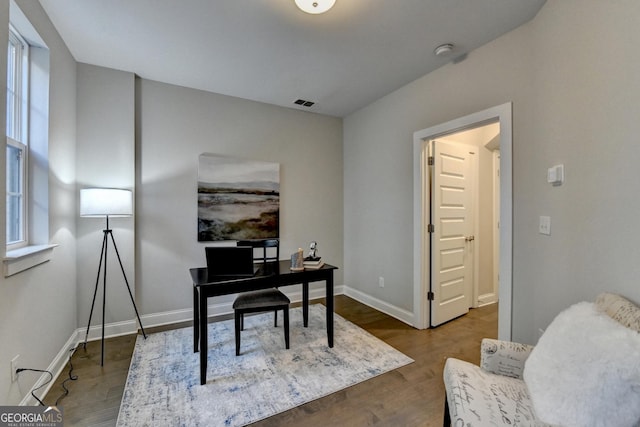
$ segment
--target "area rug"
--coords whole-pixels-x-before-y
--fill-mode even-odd
[[[334,349],[327,346],[325,307],[319,304],[309,306],[309,328],[303,328],[301,308],[290,309],[290,350],[285,350],[281,311],[277,329],[273,327],[273,312],[246,317],[241,340],[241,356],[235,357],[234,325],[232,320],[209,324],[209,342],[207,383],[200,386],[199,369],[199,353],[193,353],[193,329],[187,328],[148,335],[146,340],[138,335],[116,426],[241,426],[257,421],[335,392],[413,362],[413,360],[362,329],[336,314],[334,322]]]

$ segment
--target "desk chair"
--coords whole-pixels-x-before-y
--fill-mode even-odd
[[[275,315],[274,326],[277,327],[277,310],[283,310],[284,316],[284,325],[285,345],[286,349],[290,349],[289,332],[289,308],[290,302],[289,298],[276,288],[268,289],[243,293],[237,297],[233,304],[235,320],[235,333],[236,357],[240,355],[240,333],[244,325],[243,319],[245,313],[252,313],[270,311],[274,311]]]
[[[279,239],[261,239],[259,240],[241,240],[237,241],[237,246],[248,246],[254,248],[254,262],[270,262],[279,260]],[[255,255],[257,251],[259,255]]]
[[[289,337],[289,308],[290,302],[289,298],[276,288],[268,289],[243,293],[237,297],[233,304],[235,324],[236,357],[240,352],[240,333],[244,328],[244,314],[270,311],[274,311],[274,327],[277,327],[277,314],[278,310],[283,310],[284,316],[284,328],[286,349],[290,348]],[[276,239],[266,239],[264,240],[242,240],[237,242],[237,246],[249,246],[255,249],[262,249],[257,257],[254,250],[254,261],[264,263],[279,260],[279,241]]]

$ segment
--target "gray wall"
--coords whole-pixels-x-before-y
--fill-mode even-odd
[[[342,284],[342,240],[343,215],[342,200],[342,120],[201,91],[140,79],[137,85],[137,204],[136,208],[137,292],[140,310],[147,314],[192,308],[192,298],[188,268],[205,265],[204,244],[197,242],[197,170],[199,153],[212,153],[280,164],[281,194],[280,220],[281,258],[286,259],[301,246],[306,251],[311,240],[318,240],[321,255],[329,262],[340,267],[336,277],[336,285]],[[211,298],[210,305],[228,301],[230,297]]]
[[[78,142],[76,168],[78,195],[80,189],[94,187],[120,188],[135,190],[135,76],[130,73],[79,63],[77,67],[77,138]],[[86,327],[89,317],[95,287],[104,229],[106,224],[105,218],[77,218],[78,320],[79,326]],[[105,325],[134,318],[135,314],[112,244],[109,238],[107,297],[105,316]],[[110,218],[110,225],[132,292],[135,297],[134,218]],[[91,325],[101,325],[102,279]],[[105,334],[115,334],[123,332],[114,325]],[[100,331],[95,329],[94,337],[100,336]]]
[[[640,110],[639,57],[631,54],[639,44],[640,3],[631,1],[610,2],[574,0],[550,0],[531,22],[470,53],[464,62],[448,65],[409,84],[344,119],[345,204],[345,285],[408,310],[412,309],[413,273],[407,262],[412,258],[412,132],[508,102],[513,102],[514,263],[513,280],[513,339],[532,343],[558,312],[578,300],[592,300],[600,291],[616,291],[640,303],[638,250],[640,202],[635,193],[639,178],[640,147],[637,143]],[[558,163],[565,163],[566,182],[561,188],[546,184],[546,169]],[[538,235],[539,215],[552,216],[552,236]],[[377,288],[377,276],[386,275],[386,288]]]
[[[135,218],[115,218],[110,222],[138,308],[146,326],[172,321],[189,319],[192,301],[188,268],[204,265],[204,244],[197,242],[197,168],[199,153],[211,153],[281,163],[281,258],[285,259],[300,246],[306,248],[310,240],[318,240],[324,259],[342,267],[342,120],[136,78],[134,74],[78,63],[78,147],[77,170],[78,190],[89,186],[135,188]],[[85,327],[88,318],[94,288],[104,219],[78,218],[78,327]],[[111,252],[106,315],[107,335],[130,332],[135,326],[133,309],[117,263]],[[101,310],[96,310],[92,324],[99,326]],[[210,300],[212,305],[232,299],[226,297]],[[341,284],[341,272],[337,272],[336,283]]]
[[[52,260],[8,278],[0,277],[0,365],[5,368],[0,370],[0,405],[17,404],[28,392],[39,377],[35,374],[22,374],[18,382],[12,383],[9,374],[9,362],[15,355],[20,354],[19,366],[46,369],[72,336],[77,326],[76,299],[76,253],[75,224],[77,209],[75,200],[76,100],[76,64],[38,2],[17,0],[18,4],[50,49],[49,199],[49,241],[60,246],[54,249]],[[4,1],[0,3],[0,28],[8,28],[9,2]],[[1,91],[0,102],[0,127],[5,135],[5,102],[6,91]],[[1,153],[0,181],[2,188],[6,188],[4,164],[5,149]],[[0,80],[6,81],[6,55],[0,55]],[[0,222],[4,224],[5,198],[1,197]],[[0,34],[0,46],[7,46],[7,34],[4,30]]]

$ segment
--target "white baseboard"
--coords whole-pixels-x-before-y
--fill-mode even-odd
[[[414,326],[414,314],[411,312],[401,308],[397,307],[386,302],[371,296],[353,288],[347,286],[343,286],[343,293],[348,296],[364,304],[384,313],[397,319],[411,326]]]
[[[105,338],[121,336],[136,333],[137,329],[137,320],[135,319],[124,321],[105,324]],[[94,325],[89,328],[89,332],[87,337],[87,341],[101,340],[102,334],[102,329],[101,325]],[[84,342],[86,334],[86,327],[75,330],[78,338],[78,342]]]
[[[480,307],[492,304],[497,302],[498,300],[498,295],[495,293],[488,293],[486,294],[480,295],[478,298],[478,303],[477,307]]]

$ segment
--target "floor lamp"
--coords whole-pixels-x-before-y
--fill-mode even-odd
[[[128,282],[112,231],[109,226],[109,217],[128,217],[133,215],[133,199],[131,190],[104,188],[90,188],[80,190],[80,217],[106,217],[106,227],[103,231],[103,239],[99,265],[89,319],[86,332],[84,344],[85,350],[100,281],[101,271],[103,280],[102,321],[101,356],[101,366],[104,366],[104,343],[107,269],[107,259],[109,236],[113,245],[136,316],[145,339],[146,335]]]

